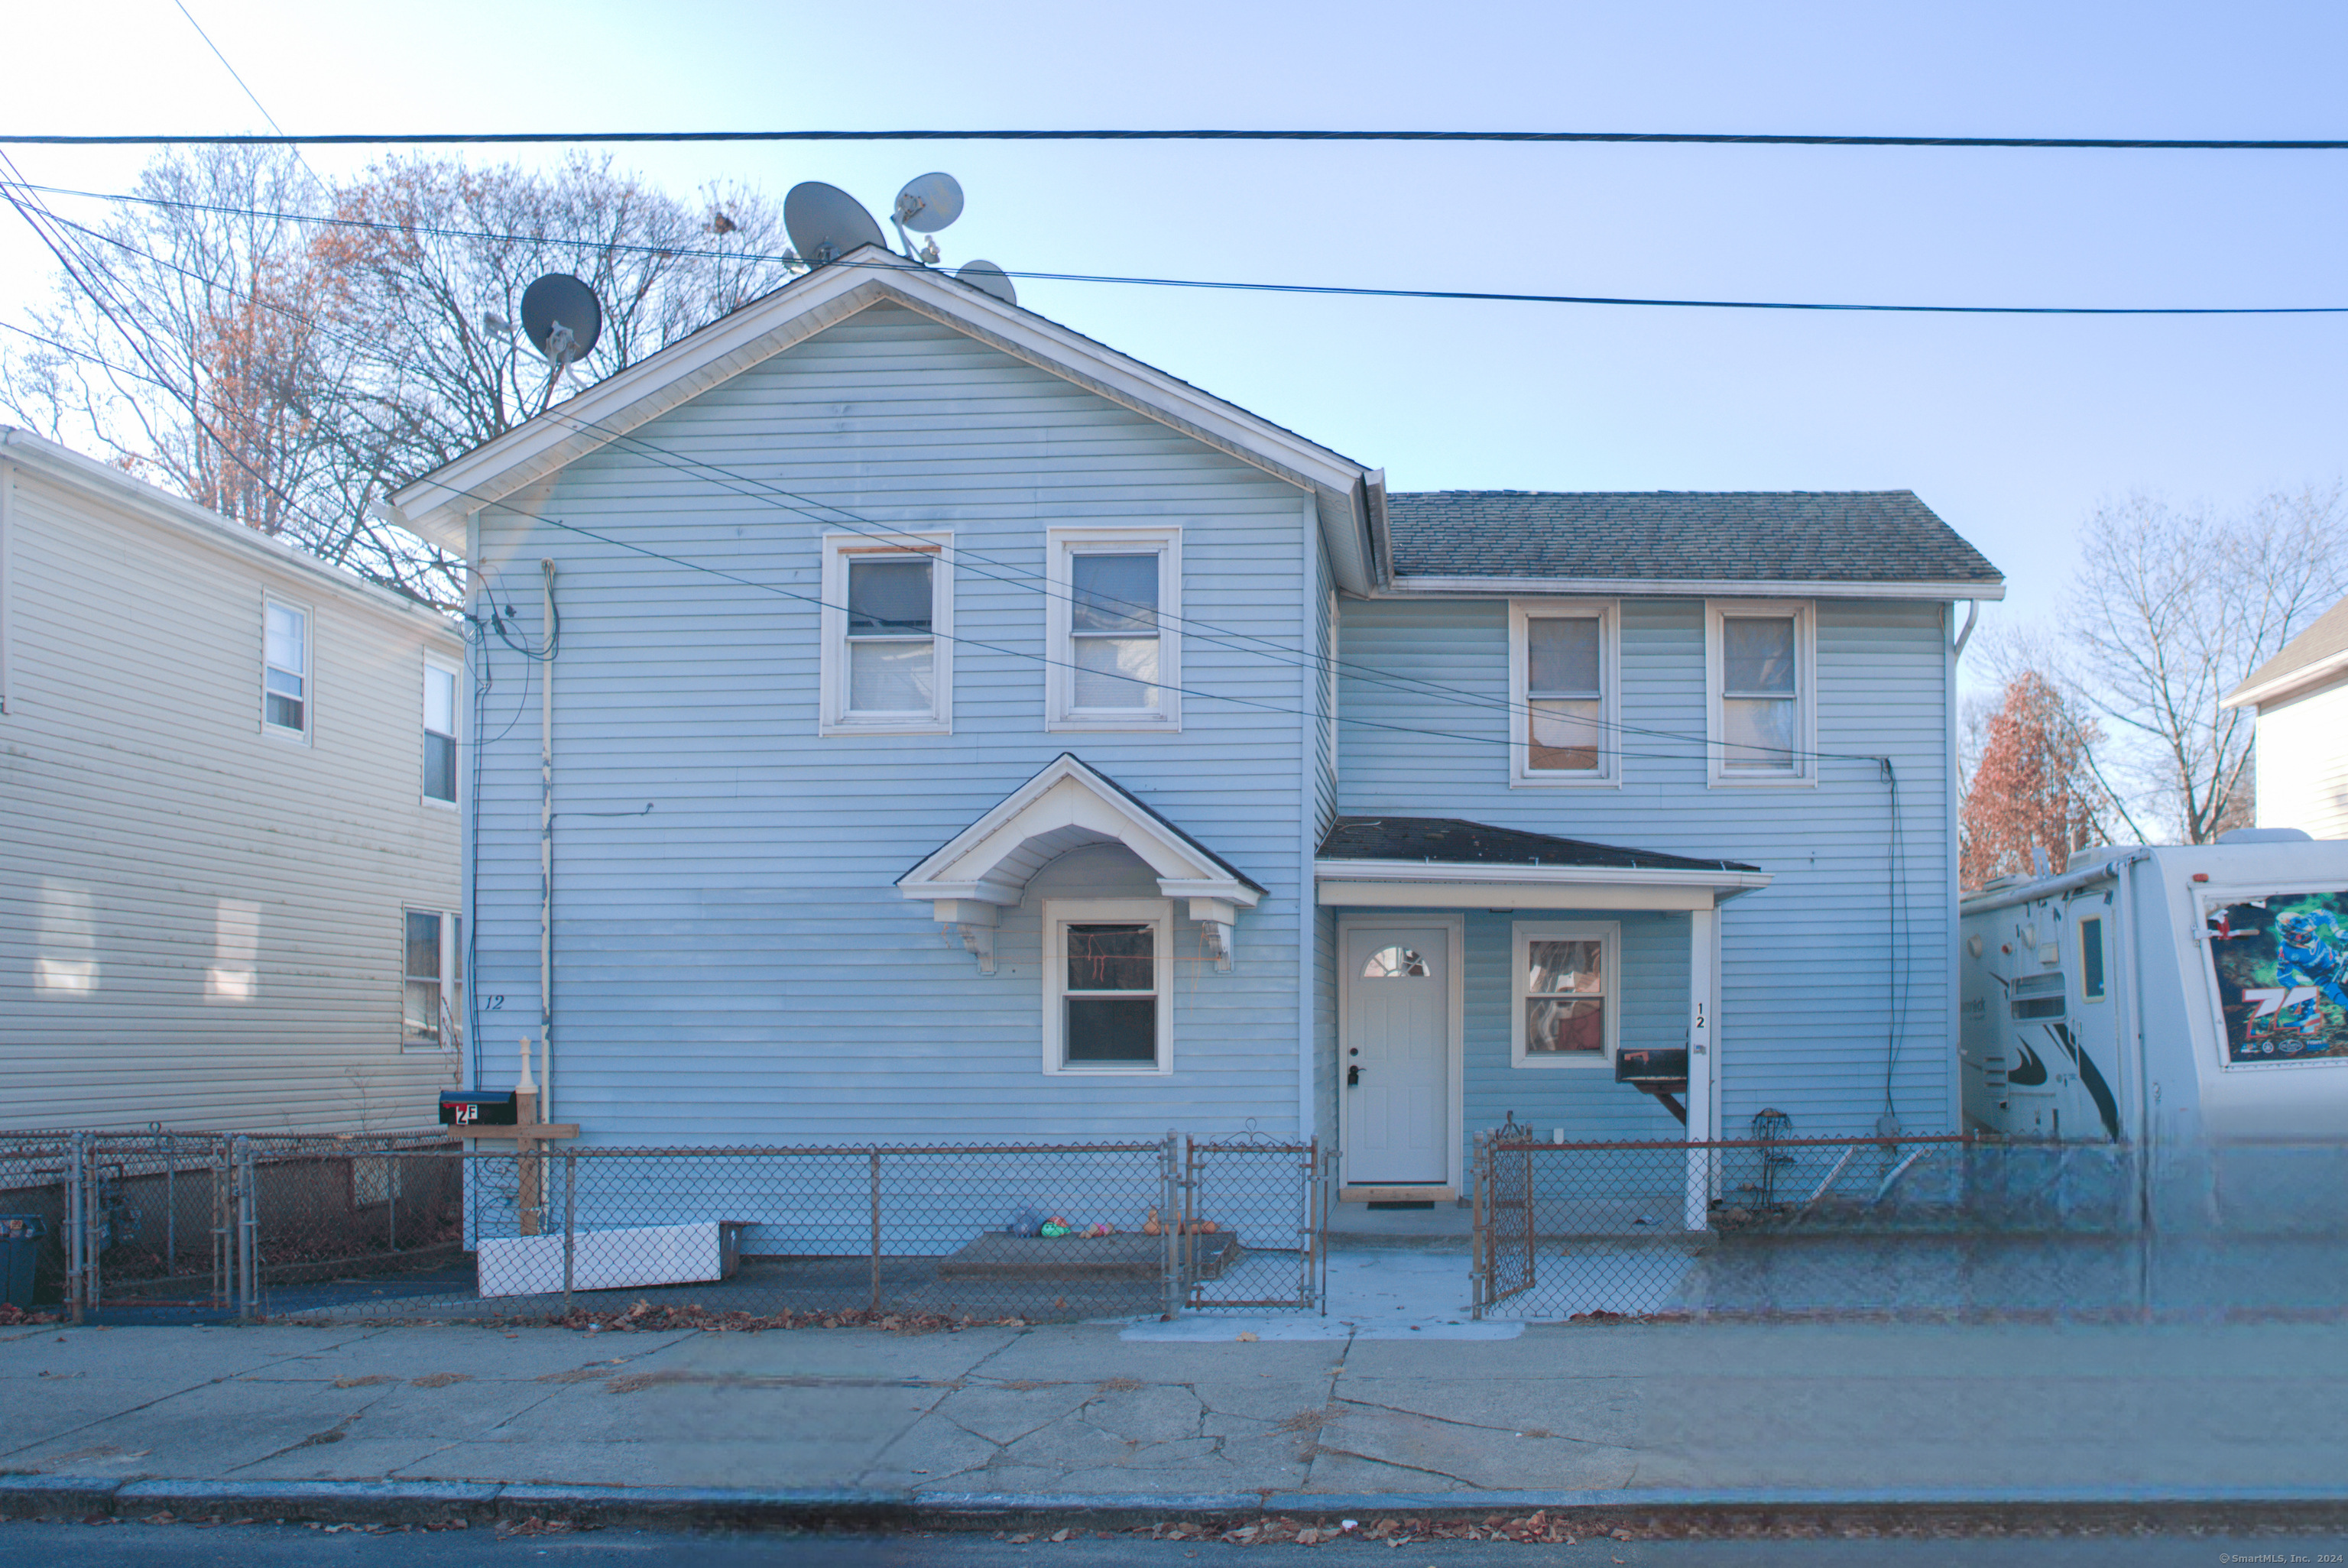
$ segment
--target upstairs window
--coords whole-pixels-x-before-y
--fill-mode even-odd
[[[454,669],[427,661],[424,670],[422,727],[423,733],[423,794],[426,799],[454,804],[457,801],[458,759],[458,673]]]
[[[1052,529],[1047,610],[1050,652],[1046,671],[1048,727],[1063,729],[1171,729],[1179,727],[1179,529]]]
[[[1053,900],[1045,908],[1046,989],[1045,1067],[1047,1072],[1162,1072],[1170,1070],[1170,905],[1162,900]]]
[[[1714,784],[1807,784],[1815,777],[1814,638],[1812,612],[1807,605],[1726,602],[1708,606],[1707,630],[1710,777]]]
[[[290,737],[308,738],[310,715],[308,612],[272,599],[264,602],[263,693],[264,727]]]
[[[950,569],[943,558],[951,536],[939,534],[880,538],[834,536],[825,541],[825,566],[822,733],[943,733],[951,729],[952,663]]]
[[[1510,659],[1511,783],[1518,784],[1613,784],[1620,777],[1619,714],[1615,698],[1619,671],[1618,608],[1613,601],[1516,601],[1510,610]]]

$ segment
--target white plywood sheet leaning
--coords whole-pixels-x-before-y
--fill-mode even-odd
[[[735,1223],[712,1221],[672,1225],[580,1232],[572,1236],[571,1290],[584,1291],[719,1281],[732,1273],[736,1256],[733,1242],[739,1227]],[[481,1239],[477,1246],[479,1291],[482,1298],[561,1293],[564,1289],[564,1236],[558,1235]]]

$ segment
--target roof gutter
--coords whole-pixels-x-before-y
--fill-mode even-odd
[[[1385,592],[1397,596],[1464,595],[1627,597],[1740,597],[1924,600],[1937,602],[2003,600],[2004,582],[1907,581],[1867,582],[1735,579],[1710,579],[1410,576],[1388,578]]]

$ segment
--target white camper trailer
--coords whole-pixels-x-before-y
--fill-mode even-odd
[[[2214,845],[2082,850],[2061,875],[1995,884],[1962,903],[1961,1070],[1963,1118],[1968,1128],[2013,1137],[2154,1144],[2338,1140],[2348,1133],[2348,841],[2316,841],[2293,829],[2237,830]]]

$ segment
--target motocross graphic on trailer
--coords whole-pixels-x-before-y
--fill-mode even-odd
[[[2348,891],[2276,895],[2212,907],[2208,912],[2209,950],[2219,997],[2228,1066],[2270,1065],[2329,1058],[2348,1060]]]

